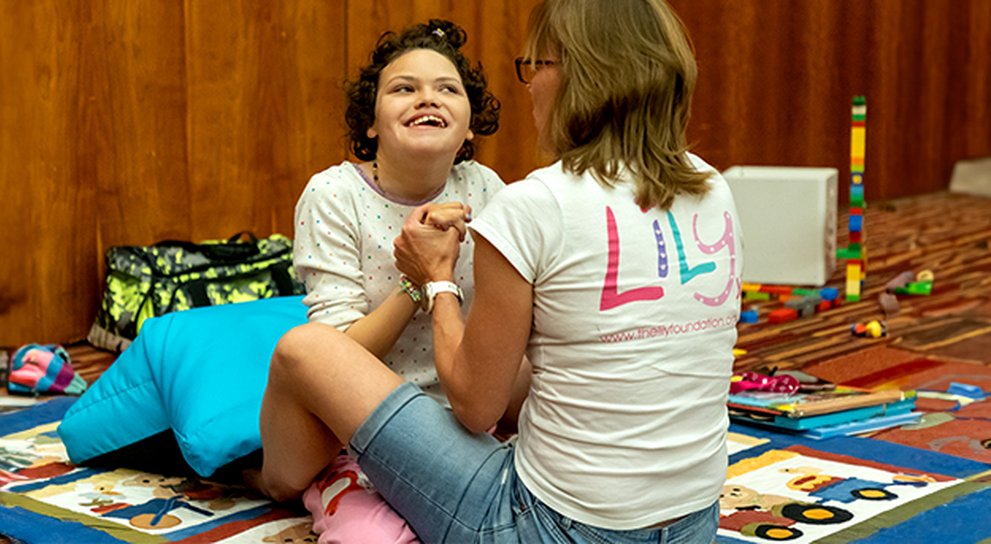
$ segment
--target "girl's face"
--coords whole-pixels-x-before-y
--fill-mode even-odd
[[[429,49],[418,49],[402,54],[380,72],[375,110],[375,121],[367,133],[370,138],[378,138],[378,149],[388,154],[405,153],[455,155],[465,140],[473,138],[470,128],[471,107],[461,78],[454,64],[444,55]]]
[[[554,151],[550,148],[549,135],[545,132],[551,114],[561,81],[559,59],[551,59],[553,64],[544,63],[540,69],[534,73],[527,85],[532,101],[532,112],[540,143],[545,151]]]

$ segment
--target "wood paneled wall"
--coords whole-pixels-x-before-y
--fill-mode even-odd
[[[542,162],[534,143],[527,90],[515,81],[511,62],[522,45],[528,13],[537,0],[184,0],[0,0],[0,345],[14,346],[27,342],[67,342],[84,338],[99,303],[103,252],[112,245],[147,244],[164,238],[220,238],[244,229],[292,234],[292,209],[298,193],[313,172],[346,158],[341,82],[356,72],[381,32],[434,16],[459,21],[469,33],[468,53],[483,63],[493,90],[503,103],[502,129],[480,143],[479,158],[512,181]],[[845,169],[849,160],[849,101],[857,93],[868,98],[867,201],[944,189],[954,161],[991,154],[991,2],[975,0],[671,0],[688,27],[699,56],[700,74],[690,135],[696,151],[720,169],[736,164],[829,165]]]

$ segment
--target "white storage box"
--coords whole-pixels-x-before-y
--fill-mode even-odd
[[[722,173],[733,193],[743,231],[744,265],[742,276],[744,281],[755,283],[822,286],[830,279],[836,265],[836,218],[838,169],[832,168],[755,166],[734,166]]]

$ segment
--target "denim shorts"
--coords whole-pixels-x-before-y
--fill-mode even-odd
[[[407,521],[423,542],[482,543],[570,543],[619,544],[632,543],[709,544],[715,540],[719,514],[718,502],[661,528],[617,531],[592,527],[559,514],[533,496],[517,477],[513,459],[514,447],[485,433],[471,434],[459,424],[452,412],[428,397],[416,385],[405,383],[390,394],[353,435],[349,446],[363,470],[379,492]]]

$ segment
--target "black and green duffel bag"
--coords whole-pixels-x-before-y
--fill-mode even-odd
[[[172,312],[198,307],[250,301],[266,298],[302,294],[305,288],[295,278],[292,263],[292,240],[276,233],[267,238],[259,239],[249,233],[239,233],[227,240],[207,241],[198,244],[180,241],[164,241],[151,246],[120,246],[109,248],[106,257],[106,283],[102,303],[88,337],[92,345],[114,351],[123,351],[137,335],[146,319]]]

